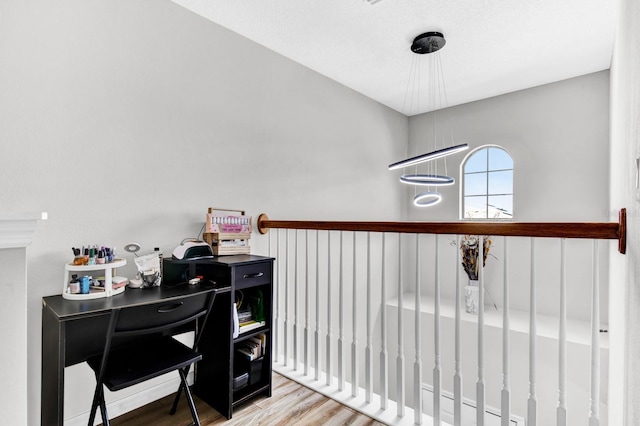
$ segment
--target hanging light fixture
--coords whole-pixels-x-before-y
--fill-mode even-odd
[[[459,152],[468,149],[468,144],[462,144],[434,151],[404,160],[389,165],[389,170],[395,170],[401,168],[407,167],[436,159]]]
[[[434,118],[434,150],[429,152],[394,163],[388,166],[389,171],[433,161],[464,150],[468,149],[468,144],[460,144],[435,150],[437,142],[436,122]],[[426,32],[415,37],[411,46],[411,51],[417,55],[430,54],[438,51],[447,43],[441,32]],[[407,184],[422,186],[440,186],[453,185],[456,180],[452,177],[435,173],[423,174],[417,172],[413,174],[404,174],[400,177],[400,181]],[[432,206],[442,201],[440,192],[428,190],[415,195],[413,203],[418,207]],[[431,66],[432,80],[431,95],[435,99],[437,82],[442,80],[441,75],[442,71],[438,55],[434,55],[434,60],[438,61],[436,66]],[[443,89],[437,94],[444,94],[445,104],[437,107],[446,107],[446,93],[443,83]],[[413,81],[415,85],[417,63],[414,59]],[[436,74],[440,74],[440,79],[436,81]]]
[[[430,186],[447,186],[455,184],[455,179],[451,177],[443,175],[419,174],[409,175],[411,174],[405,174],[400,177],[400,181],[404,183],[415,185]]]
[[[417,207],[423,207],[432,206],[437,204],[443,199],[440,193],[436,191],[426,191],[418,194],[414,197],[413,204]]]

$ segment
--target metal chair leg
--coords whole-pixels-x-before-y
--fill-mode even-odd
[[[194,401],[188,386],[185,373],[182,369],[178,369],[178,370],[188,403],[194,422],[194,426],[201,426],[199,420]]]
[[[103,424],[103,426],[110,426],[106,405],[104,397],[104,389],[103,387],[100,393],[100,406]]]
[[[183,386],[182,380],[181,383],[174,399],[174,401],[172,407],[170,411],[170,415],[174,415],[176,413],[178,404],[180,399],[181,393],[183,389],[184,384]],[[186,367],[185,366],[184,372],[185,376],[187,376],[189,372],[191,365],[190,365]]]
[[[93,426],[94,424],[97,407],[98,406],[94,399],[94,402],[93,402],[90,414],[90,417],[88,422],[88,426]]]
[[[177,408],[184,385],[182,384],[182,380],[176,394],[174,400],[172,407],[169,413],[171,414],[169,415],[174,415],[176,412]]]
[[[97,384],[94,393],[90,415],[88,423],[88,426],[93,426],[94,424],[96,413],[97,410],[100,402],[100,390],[102,386],[101,384]]]
[[[100,409],[103,426],[109,426],[110,424],[108,417],[105,400],[104,399],[104,389],[103,385],[98,385],[95,392],[89,419],[88,426],[93,426],[95,421],[95,415],[96,417],[98,406]]]

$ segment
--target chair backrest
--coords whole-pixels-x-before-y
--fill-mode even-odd
[[[216,292],[214,291],[209,294],[198,294],[174,300],[157,302],[149,305],[117,309],[112,312],[117,316],[111,329],[114,336],[130,336],[168,332],[203,316],[207,316],[211,309]]]
[[[113,339],[120,337],[130,337],[157,334],[169,334],[183,326],[202,318],[200,325],[196,330],[193,348],[196,349],[210,313],[218,290],[214,289],[210,292],[196,294],[177,299],[160,301],[149,305],[119,308],[114,308],[111,313],[100,370],[101,377],[112,346]]]

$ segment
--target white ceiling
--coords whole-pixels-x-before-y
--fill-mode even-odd
[[[408,84],[415,57],[427,62],[436,55],[416,55],[408,49],[415,36],[428,31],[442,31],[447,41],[446,46],[439,52],[447,96],[446,106],[456,105],[607,69],[610,65],[614,38],[615,0],[172,0],[177,3],[221,25],[400,112],[411,115],[433,109],[427,102],[406,101],[407,94],[424,88],[421,95],[412,99],[428,99],[428,84]],[[425,64],[420,70],[420,75],[425,74],[429,67]]]

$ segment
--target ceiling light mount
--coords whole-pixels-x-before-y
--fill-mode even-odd
[[[446,43],[446,41],[443,34],[439,32],[426,32],[415,37],[411,46],[411,51],[417,54],[426,54],[435,52],[441,49]]]

